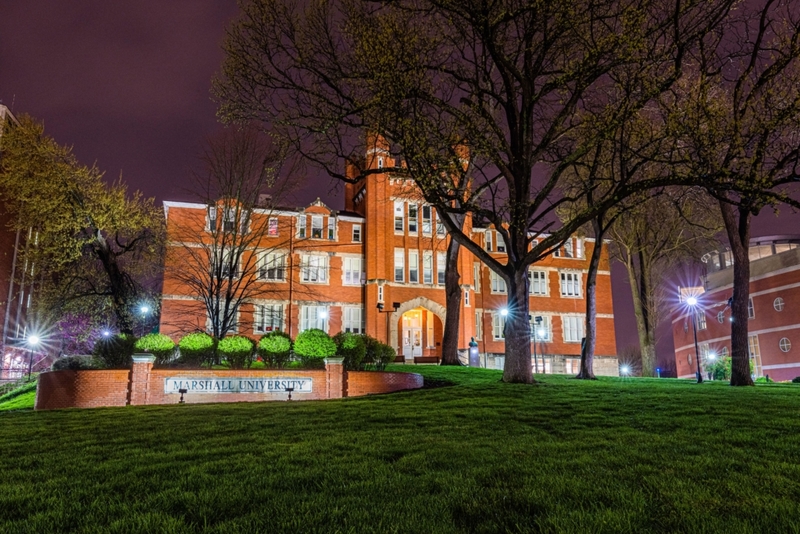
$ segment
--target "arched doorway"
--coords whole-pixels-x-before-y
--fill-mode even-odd
[[[405,302],[391,316],[390,344],[396,349],[398,355],[403,356],[407,361],[416,357],[435,356],[440,356],[441,348],[441,338],[444,326],[445,310],[440,304],[423,297],[419,297]]]

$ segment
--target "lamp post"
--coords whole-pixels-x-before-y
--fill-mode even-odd
[[[695,350],[696,370],[696,375],[697,383],[702,383],[703,379],[700,368],[699,353],[696,324],[696,307],[698,303],[697,298],[693,296],[687,298],[686,302],[690,309],[692,316],[692,324]]]
[[[39,337],[35,335],[32,335],[27,338],[27,343],[29,347],[29,365],[28,380],[30,380],[32,372],[32,368],[34,352],[34,348],[39,344]]]

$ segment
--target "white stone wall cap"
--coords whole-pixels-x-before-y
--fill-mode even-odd
[[[132,357],[133,363],[154,363],[156,359],[154,355],[146,353],[142,353],[138,354],[134,354]]]
[[[330,358],[325,358],[324,361],[326,365],[330,363],[333,364],[343,364],[344,358],[336,357],[332,357]]]

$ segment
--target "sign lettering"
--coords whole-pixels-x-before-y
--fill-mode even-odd
[[[293,388],[292,393],[312,393],[312,378],[282,377],[261,378],[251,377],[240,378],[236,377],[229,378],[207,377],[171,377],[165,378],[165,394],[179,394],[179,390],[184,389],[188,393],[207,393],[211,394],[224,393],[287,393],[287,388]]]

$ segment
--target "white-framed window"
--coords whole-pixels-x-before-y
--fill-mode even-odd
[[[378,160],[378,167],[379,169],[383,168],[384,164],[384,161],[382,157],[379,157]]]
[[[307,219],[305,215],[299,215],[297,221],[297,238],[305,238],[307,234],[306,227],[307,229]]]
[[[782,352],[786,353],[790,351],[791,349],[791,342],[788,338],[784,337],[780,339],[779,343],[779,347]]]
[[[720,324],[724,323],[724,311],[721,311],[717,313],[717,320]]]
[[[395,248],[394,253],[394,282],[404,282],[405,264],[405,249],[399,248]]]
[[[254,332],[259,333],[264,333],[279,330],[283,330],[283,304],[256,304],[254,307]]]
[[[752,319],[755,318],[754,304],[752,298],[749,298],[748,305],[748,319]]]
[[[493,340],[504,340],[504,334],[506,321],[506,317],[499,313],[492,313],[492,322]]]
[[[437,235],[442,236],[446,234],[444,225],[443,225],[437,211],[436,218],[436,231]]]
[[[490,269],[490,275],[491,293],[499,294],[503,294],[507,293],[507,288],[505,280],[497,273]]]
[[[323,217],[320,215],[312,215],[312,220],[311,237],[315,239],[323,239]]]
[[[282,252],[268,252],[260,255],[258,265],[258,277],[261,280],[276,281],[285,281],[285,268],[286,254]]]
[[[475,309],[475,339],[478,340],[482,339],[482,333],[483,327],[482,323],[483,315],[483,309]]]
[[[435,348],[435,340],[433,312],[429,310],[426,310],[426,332],[427,344],[428,348]]]
[[[700,359],[701,365],[704,365],[707,361],[708,363],[708,358],[710,351],[709,343],[704,343],[700,344]]]
[[[305,255],[301,257],[301,282],[320,283],[327,283],[328,256],[324,255]]]
[[[437,282],[440,286],[445,284],[446,252],[437,252],[436,258],[437,264]]]
[[[314,328],[327,332],[328,310],[326,306],[311,305],[309,306],[301,306],[300,315],[300,332]]]
[[[359,224],[354,224],[352,228],[352,242],[360,242],[362,241],[361,230],[361,225]]]
[[[207,223],[206,230],[214,232],[217,228],[217,208],[213,206],[209,206],[207,212]]]
[[[780,297],[778,297],[774,299],[773,304],[774,309],[779,312],[783,311],[783,310],[785,306],[784,299]]]
[[[575,256],[573,246],[572,239],[568,239],[564,244],[562,248],[563,250],[563,257],[568,258],[572,258]]]
[[[728,357],[729,353],[727,346],[723,346],[720,352],[720,356],[721,358],[725,358]]]
[[[575,249],[576,255],[575,253],[576,258],[580,258],[580,259],[584,258],[585,251],[585,247],[584,240],[581,238],[576,238],[575,243]]]
[[[529,322],[531,340],[539,342],[548,342],[552,340],[552,327],[550,317],[541,315],[531,314]],[[541,320],[537,322],[537,318]]]
[[[236,220],[237,210],[234,208],[226,208],[224,211],[225,216],[223,222],[223,231],[227,233],[234,232],[236,229]]]
[[[433,284],[433,256],[431,251],[423,251],[423,284]]]
[[[561,297],[581,297],[581,272],[560,272],[561,292]]]
[[[480,293],[481,289],[481,266],[480,262],[473,262],[473,273],[474,289],[475,293]]]
[[[353,257],[347,256],[342,259],[343,281],[343,285],[362,285],[362,257]]]
[[[756,377],[761,376],[762,369],[761,366],[761,359],[759,342],[757,334],[748,336],[748,350],[749,356],[752,361],[753,367],[753,373]]]
[[[464,306],[466,307],[470,307],[470,291],[467,287],[464,290]]]
[[[417,250],[408,250],[409,274],[409,283],[419,283],[419,254]]]
[[[240,262],[241,258],[236,255],[232,250],[219,250],[215,252],[215,260],[219,262],[219,269],[216,265],[212,265],[214,276],[218,275],[221,280],[238,278],[240,274]]]
[[[432,216],[431,206],[427,205],[422,205],[422,234],[429,237],[432,233]]]
[[[548,294],[547,280],[548,281],[547,271],[541,270],[528,270],[529,284],[529,291],[530,295],[545,296]]]
[[[394,232],[402,234],[404,230],[404,201],[394,201]]]
[[[363,308],[361,307],[347,306],[343,308],[343,331],[358,334],[365,334],[363,318]]]
[[[493,251],[493,230],[489,229],[487,229],[484,234],[485,236],[485,250],[491,252]]]
[[[268,221],[268,236],[278,236],[278,219],[275,217],[270,217]]]
[[[330,240],[335,240],[336,221],[335,217],[329,216],[328,219],[327,239]]]
[[[384,289],[383,285],[378,285],[378,295],[377,300],[382,303],[384,300]]]
[[[229,321],[229,327],[226,333],[234,333],[238,332],[239,320],[239,312],[238,308],[234,311],[230,310],[234,307],[233,303],[229,303],[229,314],[231,317]],[[221,328],[223,324],[225,313],[224,302],[220,302],[218,312],[218,326]],[[206,331],[213,332],[213,326],[212,315],[207,311]]]
[[[564,342],[580,342],[584,336],[584,316],[561,316],[562,322]]]
[[[707,329],[707,325],[705,312],[702,310],[697,310],[695,314],[697,329],[699,330],[703,330]]]
[[[416,235],[418,231],[418,205],[415,203],[408,203],[408,231],[409,235]]]
[[[506,251],[506,247],[505,242],[500,232],[496,232],[496,247],[498,252],[504,252]]]

